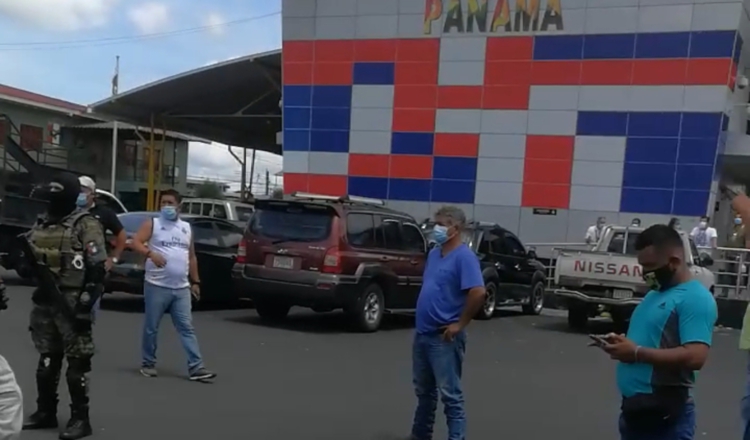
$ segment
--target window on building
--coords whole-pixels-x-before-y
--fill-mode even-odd
[[[24,124],[21,124],[20,129],[20,146],[27,151],[41,151],[43,144],[43,128]]]

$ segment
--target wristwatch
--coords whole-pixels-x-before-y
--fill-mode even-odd
[[[196,285],[200,285],[200,281],[190,280],[190,284],[191,286]]]
[[[111,259],[113,263],[113,264],[117,264],[119,263],[119,259],[116,257],[112,257]]]

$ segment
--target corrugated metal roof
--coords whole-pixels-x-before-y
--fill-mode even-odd
[[[172,131],[166,130],[166,136],[175,139],[191,142],[211,143],[210,141],[200,138]],[[85,124],[72,126],[69,128],[84,129],[101,129],[112,130],[115,122],[109,121],[110,122],[105,122],[90,124]],[[145,133],[150,133],[151,129],[147,127],[141,127],[126,123],[118,122],[118,130],[136,130]],[[154,132],[157,136],[161,136],[162,130],[155,127]]]

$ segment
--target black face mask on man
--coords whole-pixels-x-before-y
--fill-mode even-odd
[[[59,219],[73,212],[76,208],[76,201],[80,192],[80,183],[77,177],[71,173],[64,172],[55,176],[42,190],[40,195],[48,201],[48,213],[50,217]]]
[[[651,290],[662,291],[667,290],[675,285],[674,279],[676,273],[676,269],[672,268],[669,263],[668,263],[663,266],[649,271],[644,271],[643,278],[646,283]]]

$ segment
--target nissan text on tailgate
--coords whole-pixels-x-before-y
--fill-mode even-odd
[[[640,233],[646,228],[634,227],[607,226],[603,232],[600,240],[592,251],[558,249],[555,267],[553,294],[557,296],[568,308],[568,323],[571,328],[584,329],[589,318],[604,312],[609,312],[619,331],[626,327],[633,310],[649,290],[643,279],[643,271],[637,260],[635,243]],[[685,250],[685,260],[691,269],[694,278],[700,281],[707,289],[714,290],[715,276],[708,268],[714,263],[708,254],[699,254],[694,244],[685,233],[681,233]]]

